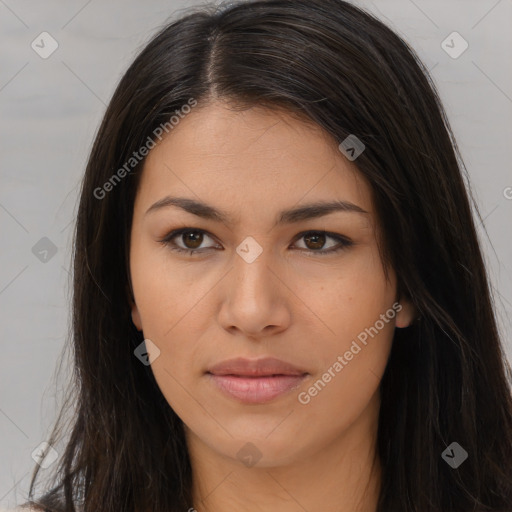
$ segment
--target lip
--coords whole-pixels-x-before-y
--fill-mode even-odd
[[[242,377],[230,375],[217,375],[209,374],[211,379],[219,389],[227,395],[245,404],[262,404],[270,401],[300,386],[308,374],[298,375],[279,375],[259,377]]]
[[[303,375],[306,371],[287,362],[271,357],[264,357],[266,358],[255,359],[237,358],[223,361],[209,368],[207,372],[216,375],[235,375],[241,377],[257,377],[277,375]]]
[[[250,404],[266,403],[298,387],[308,374],[306,371],[284,361],[268,357],[254,360],[239,358],[223,361],[211,367],[206,373],[218,388],[227,395],[238,400],[243,403]]]

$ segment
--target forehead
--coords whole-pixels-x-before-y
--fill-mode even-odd
[[[218,205],[224,210],[278,210],[298,203],[340,199],[354,203],[368,212],[372,211],[370,189],[353,162],[348,161],[338,149],[337,142],[328,134],[312,123],[307,123],[281,110],[271,110],[258,107],[235,111],[224,103],[217,102],[207,106],[194,109],[182,119],[147,156],[139,185],[137,202],[147,206],[167,195],[182,195]]]

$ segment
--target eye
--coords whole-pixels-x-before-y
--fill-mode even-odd
[[[303,239],[305,247],[299,247],[298,250],[316,255],[326,255],[338,252],[353,245],[352,241],[346,237],[338,234],[321,231],[307,231],[301,233],[295,237],[295,241]],[[217,248],[213,246],[200,248],[205,238],[213,239],[207,232],[201,229],[191,228],[182,228],[177,230],[172,231],[162,239],[158,241],[170,249],[177,252],[186,253],[192,255],[204,252],[209,249]],[[324,247],[328,239],[333,240],[338,243],[331,244],[326,250]],[[175,238],[183,244],[183,246],[177,244],[174,240]]]
[[[169,233],[165,238],[159,241],[165,246],[167,246],[172,250],[178,252],[188,253],[191,255],[198,252],[204,252],[198,249],[205,237],[212,238],[204,230],[192,228],[180,228],[182,229],[175,230]],[[186,246],[182,247],[176,244],[172,239],[177,238]]]
[[[348,238],[338,234],[321,231],[308,231],[299,234],[295,240],[304,240],[305,249],[299,247],[299,250],[307,250],[307,252],[314,253],[320,255],[326,255],[338,252],[353,245],[353,242]],[[331,244],[326,250],[324,247],[328,239],[334,240],[338,244]]]

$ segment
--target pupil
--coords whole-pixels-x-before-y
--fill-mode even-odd
[[[189,231],[184,234],[185,236],[185,245],[191,249],[196,248],[200,246],[202,241],[202,234],[198,232]],[[191,245],[189,245],[189,242],[191,242]]]
[[[325,235],[321,234],[308,234],[310,235],[305,235],[305,239],[307,247],[309,243],[312,239],[313,241],[313,247],[309,247],[314,249],[321,249],[325,242]]]

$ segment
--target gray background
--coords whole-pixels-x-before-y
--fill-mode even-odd
[[[0,506],[10,507],[24,500],[33,465],[31,453],[44,439],[52,423],[70,365],[67,358],[57,379],[58,364],[67,338],[70,300],[69,277],[71,242],[78,189],[88,152],[105,107],[120,77],[138,50],[165,21],[180,9],[200,2],[171,0],[141,3],[134,0],[44,1],[0,0],[0,104],[1,158],[0,221],[2,245],[0,256],[1,367],[0,378]],[[512,139],[512,30],[512,0],[379,0],[354,2],[377,14],[411,44],[432,71],[461,149],[485,226],[478,225],[493,285],[508,357],[512,361],[512,243],[509,224],[512,217]],[[459,32],[470,46],[457,60],[449,56],[440,45],[452,31]],[[48,59],[42,59],[30,46],[46,30],[60,45]],[[51,240],[57,252],[37,255],[32,249],[44,236]]]

